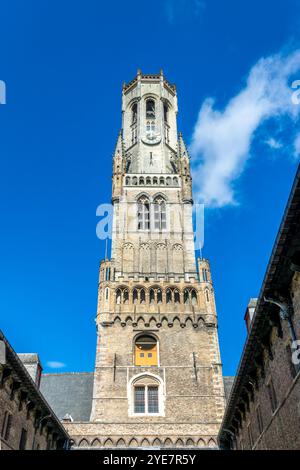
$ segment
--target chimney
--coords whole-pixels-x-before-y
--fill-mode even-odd
[[[38,354],[34,353],[19,353],[18,356],[27,370],[29,374],[34,382],[37,388],[41,387],[40,386],[40,382],[42,370],[42,367]]]
[[[244,321],[245,319],[248,335],[251,329],[251,326],[254,315],[255,310],[257,303],[258,298],[251,298],[249,301],[245,314],[244,319]]]

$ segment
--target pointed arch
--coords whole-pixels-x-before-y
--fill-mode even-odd
[[[180,302],[180,293],[178,289],[175,289],[174,292],[174,302],[175,304],[179,304]]]
[[[192,318],[189,316],[188,316],[185,321],[186,326],[193,326],[193,322],[194,323]]]
[[[190,447],[194,447],[195,445],[194,440],[192,438],[188,438],[186,442],[186,445]]]
[[[134,438],[132,438],[129,442],[128,446],[131,447],[138,447],[138,443],[136,439]]]
[[[152,443],[152,446],[157,447],[161,447],[162,445],[162,444],[159,438],[155,438]]]
[[[179,438],[179,440],[178,438],[175,444],[175,447],[180,448],[184,447],[184,443],[182,439]]]
[[[202,438],[200,438],[197,443],[197,447],[203,448],[206,447],[205,442]]]
[[[192,289],[191,292],[191,301],[192,305],[197,305],[197,293],[195,289]]]
[[[214,439],[212,438],[211,439],[210,438],[208,442],[208,446],[209,448],[213,448],[217,447],[217,445]]]
[[[87,439],[83,438],[83,440],[82,438],[78,445],[78,447],[89,447],[89,443],[88,443]]]
[[[117,447],[126,447],[126,444],[123,438],[121,438],[117,441],[116,446]]]
[[[142,288],[140,291],[140,302],[141,304],[145,304],[146,300],[146,296],[145,289]]]
[[[136,304],[138,301],[138,291],[135,287],[133,290],[133,304]]]
[[[155,326],[157,322],[157,319],[156,318],[152,316],[149,321],[150,326],[152,322]]]
[[[144,438],[141,442],[141,446],[144,447],[150,447],[150,443],[148,439],[146,438]]]
[[[91,446],[94,447],[101,447],[101,440],[100,442],[99,438],[96,438],[92,441]]]
[[[171,439],[169,438],[167,438],[164,442],[164,447],[173,447],[173,443]]]
[[[115,293],[116,299],[115,297],[116,301],[115,299],[117,305],[120,305],[121,303],[122,296],[122,292],[120,288],[118,288],[119,289],[116,289]]]
[[[113,447],[113,441],[109,438],[107,439],[106,439],[104,443],[104,447]]]

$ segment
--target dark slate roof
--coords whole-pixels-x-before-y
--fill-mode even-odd
[[[228,401],[230,394],[231,390],[235,377],[233,376],[224,376],[223,379],[225,395],[226,402]]]
[[[85,372],[81,373],[70,373],[48,374],[43,374],[40,387],[41,391],[55,412],[57,416],[61,419],[67,414],[71,415],[74,421],[89,421],[90,417],[92,403],[93,383],[94,374],[91,372]]]

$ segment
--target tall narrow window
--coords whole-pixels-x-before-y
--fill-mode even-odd
[[[161,198],[157,198],[154,202],[154,226],[156,230],[166,230],[166,206],[165,201]]]
[[[149,230],[150,228],[150,207],[149,202],[147,198],[141,198],[138,202],[138,230]]]
[[[154,385],[142,385],[134,387],[134,413],[141,414],[155,414],[159,413],[159,390],[158,386]]]
[[[174,293],[174,302],[176,303],[180,303],[180,294],[178,290],[175,290]]]
[[[117,289],[116,294],[116,304],[119,304],[117,305],[121,304],[122,291],[119,289]]]
[[[146,118],[149,119],[154,119],[155,117],[155,104],[154,100],[150,99],[149,98],[146,102]]]
[[[148,386],[148,413],[158,413],[159,411],[158,392],[158,387],[156,386]]]
[[[195,290],[192,290],[191,292],[191,296],[192,304],[195,305],[197,304],[197,294]]]
[[[168,120],[168,106],[165,102],[163,106],[164,112],[164,120],[167,124]]]
[[[155,293],[154,289],[151,289],[150,292],[150,304],[154,304],[155,300]]]
[[[145,413],[145,387],[143,386],[137,386],[135,387],[134,388],[134,412],[137,413]]]
[[[131,111],[132,109],[132,124],[136,123],[137,121],[137,103],[134,103],[132,106]]]

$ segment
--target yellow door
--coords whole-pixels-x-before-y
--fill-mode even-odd
[[[135,365],[140,366],[148,366],[157,365],[158,361],[157,354],[157,343],[155,339],[149,336],[142,336],[136,341],[135,346]]]

